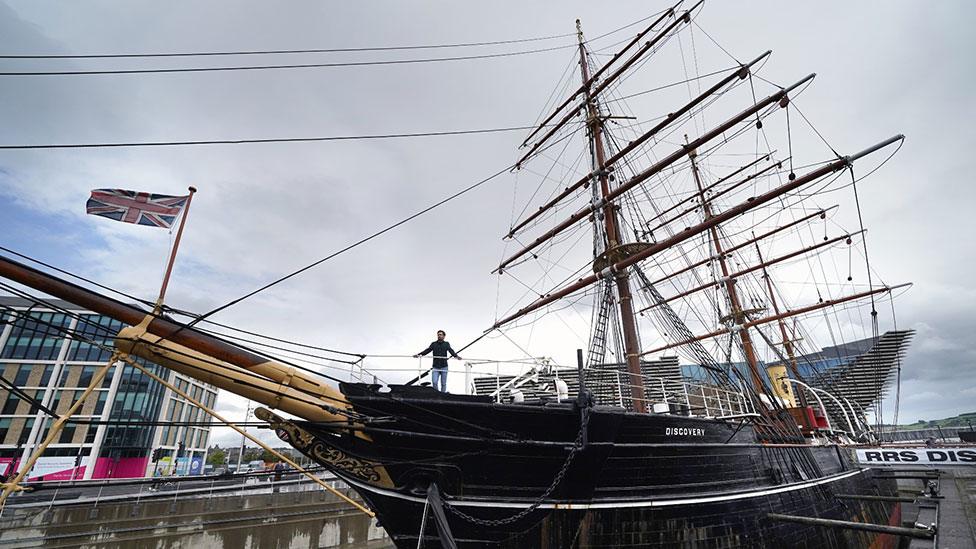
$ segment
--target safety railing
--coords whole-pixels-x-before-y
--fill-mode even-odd
[[[648,412],[713,418],[729,418],[756,415],[752,400],[741,391],[719,386],[669,378],[665,378],[641,375],[642,384],[630,383],[635,375],[617,370],[611,370],[613,379],[609,383],[606,376],[587,376],[584,382],[589,390],[593,391],[600,403],[630,408],[633,402],[640,402]],[[643,397],[639,390],[635,396],[634,389],[642,389]],[[592,372],[601,370],[588,370]]]
[[[610,367],[604,368],[588,368],[584,370],[584,384],[594,395],[598,404],[631,408],[636,399],[648,412],[711,418],[730,418],[757,415],[752,401],[740,387],[725,387],[692,381],[641,375],[643,393],[634,394],[634,374]],[[555,380],[562,380],[568,392],[564,397],[575,398],[578,391],[579,376],[577,368],[558,365],[550,358],[534,358],[502,360],[463,357],[462,361],[448,359],[448,392],[489,396],[497,402],[512,402],[517,392],[527,402],[560,399],[559,386]],[[409,355],[368,355],[350,367],[349,376],[352,381],[384,384],[413,382],[419,384],[430,383],[431,355],[416,357]]]
[[[502,385],[508,381],[508,377],[516,377],[524,375],[538,368],[549,368],[552,363],[551,359],[543,358],[508,359],[504,360],[464,357],[460,361],[449,356],[447,369],[448,375],[448,392],[474,394],[473,381],[476,377],[491,376],[500,381],[494,389],[503,390]],[[348,379],[353,382],[374,383],[385,385],[405,383],[411,381],[416,384],[425,384],[430,382],[430,372],[433,357],[429,354],[421,357],[410,355],[377,355],[365,356],[354,364],[350,365],[348,371]],[[463,375],[463,386],[458,383],[459,375]]]

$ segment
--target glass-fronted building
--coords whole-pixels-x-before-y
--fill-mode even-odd
[[[47,480],[138,477],[149,475],[187,474],[202,472],[210,435],[209,416],[167,388],[121,361],[111,367],[104,379],[67,424],[28,476],[28,480]],[[23,463],[46,437],[54,420],[48,412],[64,415],[93,379],[97,371],[110,359],[112,353],[84,339],[100,341],[110,348],[112,335],[122,329],[121,323],[59,300],[50,300],[50,310],[21,298],[0,296],[0,412],[0,473],[12,474]],[[141,364],[212,409],[216,399],[217,389],[140,360]],[[66,338],[65,332],[85,335],[83,339]],[[6,388],[14,385],[22,394]],[[151,458],[158,447],[155,463]]]

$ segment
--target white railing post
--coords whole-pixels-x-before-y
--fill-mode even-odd
[[[621,382],[621,374],[619,370],[616,371],[617,381],[616,385],[618,394],[618,402],[620,407],[622,408],[624,407],[623,400],[623,388]]]
[[[686,415],[690,416],[693,415],[687,388],[687,383],[682,381],[682,388],[685,401],[686,409]]]
[[[710,417],[710,415],[706,396],[705,395],[704,386],[699,385],[700,389],[700,390],[703,401],[704,402],[702,402],[705,414],[705,417]]]
[[[465,369],[465,382],[466,394],[470,395],[475,393],[472,383],[472,365],[469,361],[464,363]]]
[[[501,387],[500,382],[500,363],[496,361],[495,363],[496,365],[496,402],[500,403],[500,391]]]

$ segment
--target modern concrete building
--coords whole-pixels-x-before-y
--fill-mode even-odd
[[[202,472],[210,435],[210,417],[168,389],[125,363],[118,362],[109,372],[94,394],[90,396],[31,472],[28,479],[117,478],[149,476],[155,474],[186,474]],[[53,420],[40,406],[62,415],[89,384],[94,374],[110,357],[110,353],[96,345],[66,336],[63,329],[111,345],[111,335],[123,327],[118,322],[59,300],[49,300],[49,307],[34,305],[25,299],[0,296],[0,375],[5,379],[0,391],[0,473],[14,472],[44,439]],[[144,363],[154,372],[208,406],[213,407],[217,395],[216,388],[195,381],[150,363]],[[27,399],[21,397],[6,388],[7,382],[19,388]],[[157,462],[150,461],[156,447]],[[188,425],[167,425],[169,421]]]
[[[894,330],[880,334],[877,339],[867,338],[835,346],[825,347],[822,351],[797,357],[797,367],[801,375],[813,387],[832,396],[819,394],[833,426],[840,430],[859,430],[855,417],[865,419],[868,412],[878,413],[881,403],[895,382],[908,346],[914,334],[914,330]],[[805,389],[801,389],[810,403],[815,401],[815,396]]]

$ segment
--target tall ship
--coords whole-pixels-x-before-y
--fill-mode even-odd
[[[645,119],[630,112],[625,84],[635,72],[681,67],[666,56],[711,40],[694,22],[702,2],[689,7],[675,6],[648,20],[616,53],[593,52],[577,21],[578,49],[550,111],[526,137],[513,167],[522,183],[505,237],[506,254],[492,274],[526,289],[523,297],[485,329],[488,335],[548,323],[565,310],[586,318],[588,345],[572,364],[527,360],[503,371],[471,373],[467,395],[438,392],[420,377],[406,384],[381,383],[365,375],[338,383],[301,366],[163,313],[123,303],[7,256],[0,257],[0,276],[123,322],[129,327],[111,336],[117,349],[259,402],[257,416],[290,445],[327,468],[359,493],[398,547],[535,548],[614,547],[896,547],[899,537],[874,529],[798,524],[789,517],[808,517],[882,526],[902,523],[894,480],[854,462],[849,444],[876,440],[868,411],[879,417],[882,398],[911,332],[881,329],[899,286],[883,284],[870,267],[857,186],[889,159],[904,137],[868,139],[853,151],[836,151],[795,103],[813,83],[813,74],[780,85],[761,76],[772,52],[762,52],[711,73],[688,66],[660,90],[659,110]],[[841,356],[844,341],[860,344]]]

